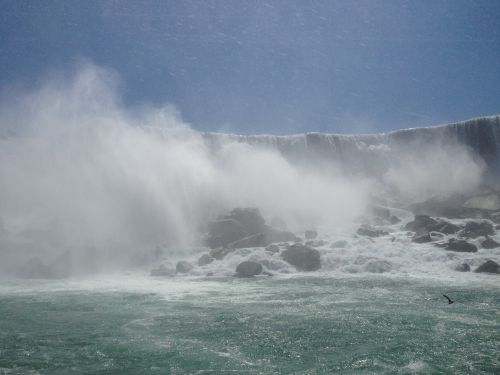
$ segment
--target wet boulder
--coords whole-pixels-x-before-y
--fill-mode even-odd
[[[234,220],[240,223],[248,234],[254,234],[259,233],[265,231],[265,221],[262,216],[258,208],[235,208],[227,215],[223,218]]]
[[[413,236],[412,241],[412,242],[417,243],[425,243],[432,242],[433,240],[430,234],[431,233],[427,233],[419,234],[417,233]]]
[[[494,229],[492,224],[486,221],[482,221],[478,222],[474,221],[469,221],[466,225],[464,229],[460,232],[460,236],[468,238],[476,238],[482,236],[494,235]]]
[[[370,226],[366,225],[361,225],[357,231],[356,233],[359,235],[363,236],[372,237],[377,237],[381,236],[389,234],[388,233],[388,232],[374,228]]]
[[[469,272],[471,269],[468,263],[462,263],[455,267],[455,270],[459,272]]]
[[[485,240],[481,242],[481,246],[485,249],[493,249],[498,248],[500,247],[500,243],[492,239],[488,236],[487,236]]]
[[[261,264],[256,262],[250,261],[244,261],[237,266],[236,271],[236,276],[241,277],[252,277],[261,274],[263,269]]]
[[[235,251],[235,249],[234,248],[224,247],[220,247],[213,249],[209,252],[209,256],[217,260],[221,260],[222,259],[230,253]]]
[[[500,274],[500,265],[492,260],[488,260],[477,268],[474,272],[481,273],[487,273]]]
[[[225,246],[244,237],[248,236],[248,232],[242,224],[237,221],[233,219],[222,219],[209,223],[209,232],[208,237],[206,241],[208,246],[213,249],[218,247]]]
[[[253,234],[238,240],[227,245],[229,248],[237,249],[241,248],[260,247],[264,247],[268,245],[267,237],[265,233],[256,233],[258,234]]]
[[[308,246],[300,244],[294,244],[289,246],[286,250],[281,253],[281,257],[287,262],[294,266],[297,270],[302,271],[313,271],[318,270],[321,266],[321,260],[319,251]]]
[[[437,220],[430,217],[426,215],[416,215],[413,221],[407,223],[404,229],[416,232],[422,234],[433,231],[442,233],[447,234],[453,234],[459,231],[460,227],[447,221],[443,220]]]
[[[214,258],[208,254],[203,254],[198,260],[198,266],[202,266],[207,265],[211,263],[216,259]]]
[[[477,248],[475,245],[468,242],[464,240],[458,239],[449,239],[448,243],[446,244],[445,249],[449,251],[462,252],[473,252],[471,253],[477,252]]]
[[[193,266],[190,262],[186,261],[179,261],[176,265],[176,272],[179,273],[187,273],[191,271],[194,267]]]
[[[280,249],[277,245],[273,244],[270,245],[265,248],[265,249],[267,252],[272,253],[279,253]]]

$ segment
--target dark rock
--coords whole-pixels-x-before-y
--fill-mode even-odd
[[[438,222],[436,226],[433,230],[434,231],[446,234],[453,234],[457,233],[460,229],[461,228],[457,225],[442,220]]]
[[[209,252],[209,256],[216,259],[216,260],[220,260],[230,253],[235,251],[235,248],[219,247],[215,249],[213,249]]]
[[[193,266],[190,262],[186,261],[179,261],[176,265],[176,272],[179,273],[187,273],[191,271],[194,267]]]
[[[266,236],[266,242],[268,243],[289,242],[293,242],[298,240],[298,237],[293,234],[293,233],[286,231],[279,230],[269,227],[267,227],[265,232]]]
[[[434,240],[430,237],[432,236],[428,233],[418,234],[418,233],[412,238],[412,242],[417,243],[426,243],[431,242]]]
[[[236,271],[236,276],[241,277],[250,277],[261,274],[262,272],[262,265],[258,263],[251,261],[244,261],[237,266]]]
[[[297,268],[297,270],[302,271],[313,271],[318,270],[321,266],[320,253],[316,250],[308,246],[303,245],[299,244],[293,244],[286,250],[281,253],[281,257],[286,261]]]
[[[377,237],[385,235],[389,234],[388,233],[388,232],[381,230],[376,229],[366,225],[362,225],[356,232],[358,235],[372,237]]]
[[[459,265],[455,268],[456,271],[463,272],[469,272],[471,269],[468,263],[463,263]]]
[[[475,245],[468,242],[464,240],[454,239],[450,239],[447,244],[445,248],[446,250],[460,252],[477,252],[477,248]]]
[[[277,245],[272,244],[268,246],[264,249],[268,252],[271,253],[279,253],[280,249]]]
[[[432,231],[437,226],[438,222],[430,217],[426,215],[415,215],[414,220],[406,224],[404,228],[406,230],[423,233]]]
[[[212,263],[215,259],[211,256],[208,254],[204,254],[199,258],[198,262],[198,266],[203,266]]]
[[[482,243],[481,241],[481,246],[486,249],[492,249],[500,247],[500,243],[499,243],[487,236],[485,240]]]
[[[464,195],[455,194],[457,195],[445,196],[439,196],[433,197],[423,202],[412,204],[409,208],[414,214],[421,215],[429,215],[453,218],[461,217],[463,214],[465,209],[461,207],[465,199]]]
[[[265,221],[262,217],[258,208],[236,208],[223,218],[227,219],[231,219],[235,220],[240,223],[248,234],[256,234],[265,231]]]
[[[150,273],[151,276],[163,276],[161,277],[168,276],[174,276],[176,272],[176,271],[172,269],[168,269],[165,265],[161,265],[157,268],[152,270]]]
[[[392,216],[389,218],[389,222],[392,224],[396,224],[400,222],[401,222],[401,218],[400,220],[397,216],[392,215],[394,216]]]
[[[312,230],[306,230],[305,233],[305,239],[310,240],[315,239],[318,235],[318,233],[316,231]]]
[[[209,223],[209,234],[207,240],[207,245],[213,249],[218,247],[225,246],[230,243],[238,240],[245,237],[249,234],[242,224],[237,221],[233,219],[224,219]]]
[[[257,233],[259,234],[254,234],[243,238],[227,245],[227,247],[236,249],[240,248],[261,247],[267,246],[269,243],[268,244],[266,233]]]
[[[493,235],[494,233],[493,225],[486,221],[477,222],[471,221],[466,224],[465,228],[459,233],[462,237],[471,238],[476,238],[482,236]]]
[[[481,273],[489,273],[500,274],[500,265],[492,260],[488,260],[476,269],[474,272]]]

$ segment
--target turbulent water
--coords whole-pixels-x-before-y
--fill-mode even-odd
[[[324,275],[250,279],[218,278],[183,278],[159,280],[130,275],[116,278],[51,282],[11,282],[2,284],[0,295],[0,374],[77,374],[84,373],[107,374],[215,374],[232,373],[255,374],[430,374],[496,374],[500,368],[499,353],[499,288],[494,276],[475,275],[467,278],[422,279],[390,277],[331,277]],[[457,301],[449,306],[440,295],[445,292]]]

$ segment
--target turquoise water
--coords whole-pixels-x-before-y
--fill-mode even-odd
[[[500,287],[495,276],[485,276],[471,282],[405,278],[363,277],[344,278],[296,276],[242,280],[233,278],[209,279],[192,278],[156,279],[135,277],[104,281],[4,282],[0,290],[0,374],[217,374],[232,373],[255,374],[405,374],[417,373],[480,374],[500,374]],[[446,293],[458,302],[447,305],[441,293]]]

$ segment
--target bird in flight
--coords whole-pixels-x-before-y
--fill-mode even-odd
[[[451,300],[448,296],[443,294],[444,297],[448,300],[448,304],[452,304],[456,301]]]

